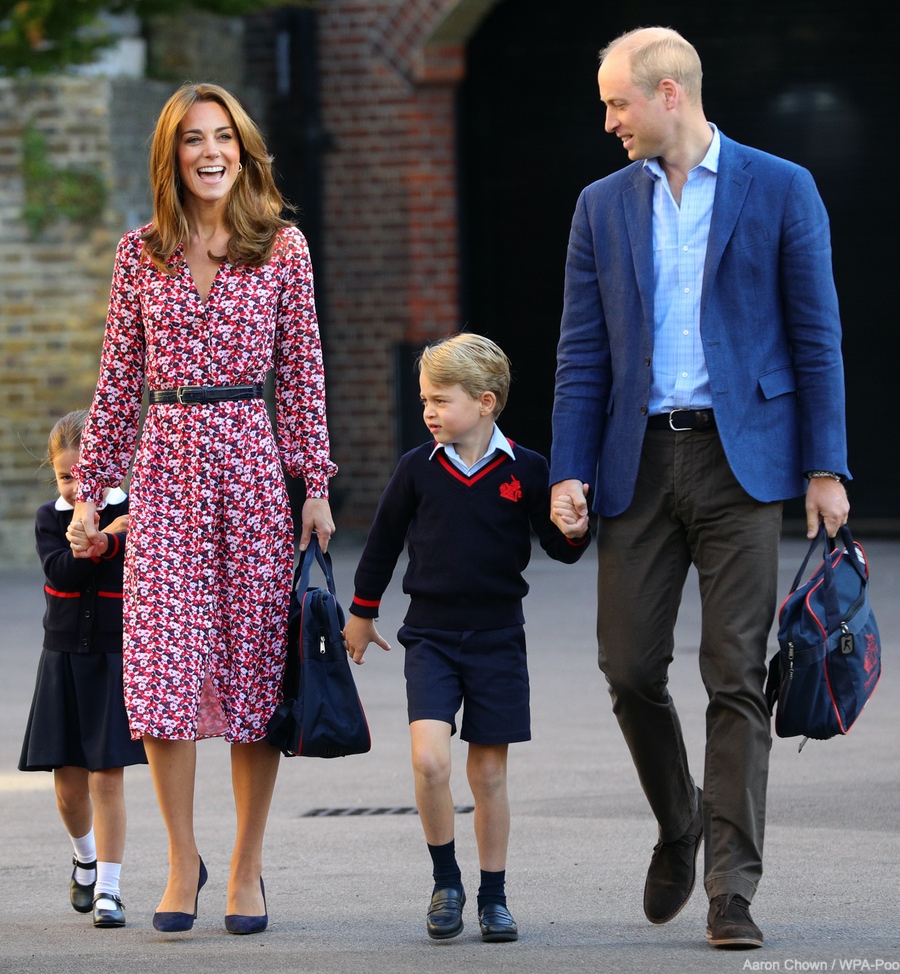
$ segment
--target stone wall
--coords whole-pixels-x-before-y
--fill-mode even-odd
[[[366,528],[397,458],[400,441],[398,388],[400,373],[410,373],[408,349],[460,328],[455,98],[465,68],[465,40],[497,0],[328,0],[317,7],[322,126],[332,141],[325,155],[322,205],[325,277],[319,298],[328,311],[324,337],[333,453],[341,472],[334,484],[341,528]],[[147,139],[160,106],[179,80],[217,80],[241,95],[264,127],[272,64],[247,73],[237,50],[241,32],[233,21],[221,24],[186,13],[150,39],[149,62],[171,74],[171,83],[67,77],[32,81],[0,79],[0,482],[0,560],[33,558],[32,526],[35,507],[54,495],[40,466],[50,426],[63,412],[88,405],[95,381],[115,244],[122,231],[149,219],[146,182]],[[23,220],[22,137],[30,124],[47,136],[50,162],[59,169],[77,168],[101,175],[109,195],[99,219],[90,227],[60,221],[33,241]],[[416,428],[415,380],[406,379]],[[190,44],[199,33],[217,41]]]
[[[146,187],[146,140],[156,114],[172,85],[98,78],[55,77],[40,79],[0,79],[0,564],[24,562],[33,557],[33,522],[36,506],[54,496],[49,469],[41,466],[49,430],[62,414],[89,405],[95,384],[116,241],[127,226],[148,219],[149,211]],[[51,175],[70,170],[101,180],[106,189],[106,202],[92,218],[80,221],[54,220],[35,237],[23,219],[27,186],[23,163],[24,138],[29,131],[40,133]]]

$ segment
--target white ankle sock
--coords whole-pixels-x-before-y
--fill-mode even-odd
[[[87,834],[79,838],[70,836],[76,856],[80,863],[86,863],[93,862],[96,858],[96,845],[93,827]]]
[[[118,895],[120,894],[120,878],[121,864],[108,862],[98,861],[97,868],[97,879],[95,889],[95,896],[99,894],[108,893]]]
[[[96,859],[96,845],[93,827],[87,834],[79,838],[70,836],[78,863],[75,870],[75,880],[82,885],[89,885],[95,881],[96,873],[94,868],[86,869],[81,867],[80,863],[93,863]]]

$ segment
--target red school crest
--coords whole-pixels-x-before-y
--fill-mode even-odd
[[[510,482],[501,484],[499,489],[501,497],[510,501],[517,502],[522,496],[521,482],[512,475]]]

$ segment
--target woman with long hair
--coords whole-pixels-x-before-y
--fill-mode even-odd
[[[264,740],[267,721],[278,703],[284,662],[294,535],[282,467],[306,482],[299,547],[305,548],[314,529],[324,549],[334,529],[328,498],[328,481],[337,469],[329,458],[321,351],[308,250],[301,232],[282,217],[283,205],[260,132],[236,99],[218,85],[183,85],[162,108],[153,137],[150,166],[154,208],[152,224],[125,234],[118,247],[98,383],[75,471],[79,485],[69,538],[78,557],[92,557],[98,543],[96,506],[105,488],[120,483],[134,454],[124,588],[124,687],[132,738],[143,740],[169,842],[169,878],[153,921],[157,930],[190,930],[207,873],[193,833],[196,740],[223,735],[230,746],[237,829],[228,882],[226,928],[236,934],[265,930],[268,918],[262,874],[262,845],[280,754]],[[266,372],[275,369],[276,433],[262,397]],[[149,386],[149,410],[137,440],[144,382]]]

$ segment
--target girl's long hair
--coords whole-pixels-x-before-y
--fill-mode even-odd
[[[240,159],[243,169],[238,175],[226,201],[225,223],[231,234],[225,255],[209,255],[214,260],[226,260],[234,265],[261,266],[271,258],[278,230],[292,224],[281,216],[286,205],[272,177],[272,158],[268,153],[259,129],[234,96],[217,84],[184,84],[172,95],[161,111],[154,132],[150,154],[150,181],[153,199],[153,223],[143,236],[145,254],[162,272],[173,273],[166,263],[179,245],[188,241],[190,231],[183,209],[183,192],[178,167],[179,126],[186,115],[197,102],[217,102],[229,116],[240,147]]]
[[[60,454],[70,450],[78,451],[80,447],[80,439],[88,414],[88,410],[84,409],[68,413],[56,422],[49,435],[48,440],[47,456],[44,462],[52,464]]]

